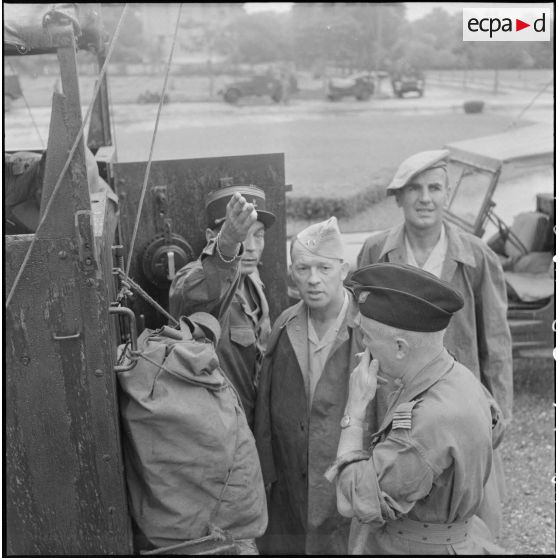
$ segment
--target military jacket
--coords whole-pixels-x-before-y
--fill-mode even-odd
[[[170,313],[176,318],[199,311],[211,313],[218,319],[221,327],[221,337],[216,349],[222,370],[231,381],[238,393],[249,425],[253,429],[253,422],[257,383],[260,367],[270,330],[269,307],[264,292],[263,284],[257,272],[245,276],[247,291],[260,309],[259,316],[255,318],[251,316],[249,305],[237,291],[241,278],[239,256],[231,263],[223,262],[216,253],[214,240],[211,240],[196,261],[189,263],[178,271],[170,287],[169,299]]]
[[[441,279],[450,283],[464,296],[465,306],[453,316],[445,335],[444,345],[456,359],[475,374],[494,396],[507,421],[511,420],[513,392],[513,368],[511,335],[507,320],[507,298],[504,275],[498,257],[482,240],[446,222],[447,240],[447,252],[442,271]],[[392,262],[407,263],[404,238],[404,224],[391,229],[374,234],[365,241],[357,259],[358,267],[380,262]]]
[[[486,527],[478,517],[472,521],[482,502],[484,489],[491,471],[494,439],[493,429],[499,430],[499,408],[491,407],[480,383],[466,368],[458,363],[444,349],[432,362],[409,378],[404,378],[399,387],[390,397],[388,411],[378,432],[374,435],[370,458],[349,464],[341,470],[337,480],[338,509],[344,516],[353,517],[361,524],[372,524],[364,552],[369,553],[477,553],[494,548]],[[469,533],[470,540],[454,545],[433,545],[414,542],[384,531],[386,524],[399,518],[405,518],[424,523],[447,524],[470,521],[474,524]]]
[[[340,423],[346,404],[349,376],[357,362],[355,354],[363,350],[360,334],[352,325],[358,309],[352,293],[349,308],[332,347],[314,393],[311,409],[309,408],[302,371],[306,365],[293,347],[299,346],[298,339],[307,337],[307,308],[302,301],[283,312],[274,325],[263,364],[256,408],[255,434],[265,485],[271,484],[268,531],[259,545],[261,552],[273,554],[345,554],[347,549],[350,521],[340,516],[336,509],[335,488],[322,475],[335,457],[340,434]],[[370,430],[376,426],[370,417]]]

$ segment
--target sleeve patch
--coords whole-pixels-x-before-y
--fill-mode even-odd
[[[420,400],[413,400],[415,401],[406,402],[398,405],[394,412],[393,416],[392,425],[392,430],[402,429],[403,430],[411,430],[412,426],[412,411],[414,407]]]

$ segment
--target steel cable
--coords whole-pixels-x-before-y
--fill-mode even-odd
[[[137,213],[132,236],[125,273],[128,277],[132,260],[133,252],[140,220],[150,172],[154,147],[163,103],[168,81],[168,78],[176,42],[182,8],[182,4],[180,4],[172,43],[167,64],[161,97],[159,102],[157,115],[151,143],[149,155]]]

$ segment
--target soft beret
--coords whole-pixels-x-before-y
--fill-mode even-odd
[[[464,301],[462,295],[448,283],[421,269],[411,265],[395,263],[380,263],[369,265],[359,269],[352,275],[350,283],[357,297],[361,314],[386,325],[405,330],[421,332],[432,332],[439,331],[447,327],[453,314],[463,307]]]
[[[395,191],[405,186],[413,177],[426,170],[432,168],[445,168],[445,161],[449,154],[449,150],[434,150],[430,151],[425,151],[414,154],[402,162],[396,172],[393,179],[387,188],[387,194],[394,194]]]
[[[266,199],[264,190],[252,184],[240,186],[228,186],[214,191],[209,194],[206,200],[206,213],[209,227],[212,228],[224,220],[226,213],[226,206],[236,191],[240,193],[248,202],[253,204],[256,209],[258,220],[264,224],[265,228],[269,228],[275,221],[275,215],[266,210]]]

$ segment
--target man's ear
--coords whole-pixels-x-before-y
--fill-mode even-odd
[[[395,200],[397,207],[401,207],[401,198],[402,188],[400,189],[395,190],[394,194]]]
[[[343,282],[346,278],[349,272],[350,267],[348,262],[344,261],[341,265],[341,276]]]
[[[206,242],[210,242],[209,241],[217,236],[217,233],[210,228],[206,228],[205,232]]]
[[[404,338],[398,337],[395,339],[396,349],[396,358],[400,360],[405,358],[408,354],[410,349],[409,343]]]

